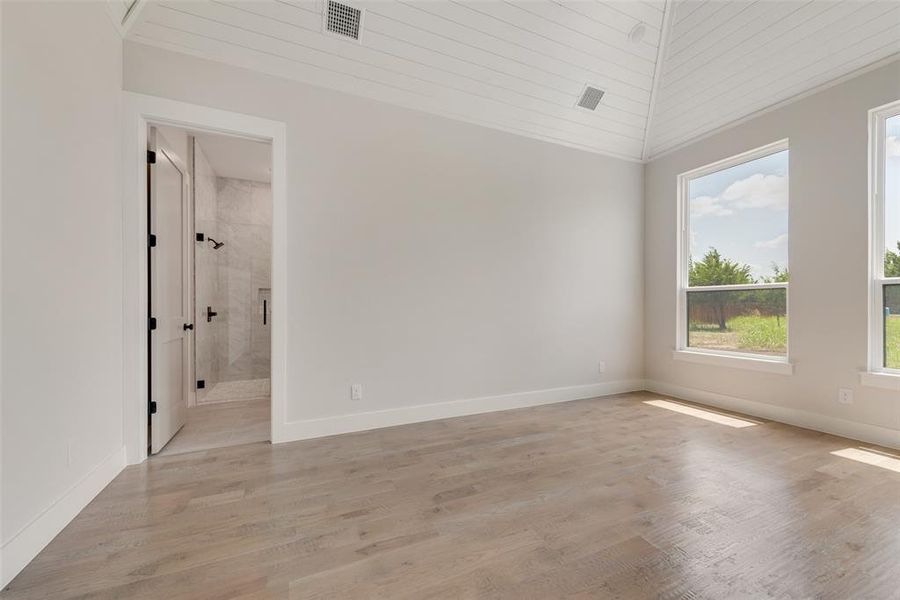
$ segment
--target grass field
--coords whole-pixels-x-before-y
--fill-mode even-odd
[[[885,325],[885,343],[886,349],[885,366],[889,368],[900,369],[900,315],[892,315],[887,318]]]
[[[691,322],[689,333],[689,346],[702,349],[740,351],[760,354],[785,355],[787,348],[787,319],[750,315],[732,318],[726,322],[726,331],[720,331],[717,325],[704,323]],[[885,366],[889,368],[900,369],[900,315],[888,316],[885,326],[885,343],[886,349]]]
[[[783,317],[746,315],[729,319],[726,323],[726,331],[721,331],[716,324],[691,323],[689,333],[689,346],[698,348],[750,352],[760,354],[783,355],[787,349],[787,319]],[[898,345],[900,343],[900,320],[897,324]],[[900,347],[897,347],[897,358],[900,362]]]

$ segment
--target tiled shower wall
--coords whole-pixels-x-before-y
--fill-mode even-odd
[[[211,389],[219,382],[268,379],[270,375],[271,277],[271,233],[272,211],[271,189],[270,184],[216,176],[199,146],[195,141],[195,212],[196,230],[225,244],[217,251],[209,241],[196,242],[195,263],[196,297],[196,350],[197,378],[205,381],[206,387],[198,391],[197,402],[204,403]],[[208,322],[206,315],[207,305],[218,314]],[[267,311],[264,319],[264,305]]]
[[[217,231],[226,245],[219,250],[218,274],[219,287],[223,302],[219,317],[224,324],[224,335],[218,339],[219,381],[264,379],[270,377],[271,275],[272,197],[270,184],[220,177],[216,181],[218,208]],[[264,318],[263,311],[264,305],[269,312]]]

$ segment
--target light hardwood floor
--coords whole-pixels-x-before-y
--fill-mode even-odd
[[[774,423],[735,428],[644,403],[655,395],[642,393],[424,423],[276,446],[264,443],[160,458],[127,469],[14,580],[3,598],[215,599],[310,598],[623,598],[707,599],[756,598],[879,599],[900,597],[900,473],[830,454],[860,443]]]

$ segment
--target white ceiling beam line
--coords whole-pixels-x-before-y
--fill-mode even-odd
[[[674,0],[666,0],[665,3],[659,43],[657,49],[657,57],[652,82],[650,100],[645,127],[641,158],[643,161],[647,161],[652,121],[656,103],[659,93],[665,59],[668,39],[670,35],[672,26],[674,7]]]
[[[135,0],[129,6],[125,0],[106,0],[106,6],[107,12],[120,36],[124,39],[129,33],[147,4],[149,0]]]

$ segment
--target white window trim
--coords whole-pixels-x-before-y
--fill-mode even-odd
[[[749,353],[722,351],[688,347],[687,342],[687,290],[704,291],[766,289],[786,289],[787,311],[789,315],[789,283],[710,286],[688,288],[688,259],[690,255],[688,189],[689,181],[731,167],[789,149],[789,138],[780,140],[681,174],[677,178],[677,236],[676,267],[677,275],[676,298],[676,344],[673,356],[676,360],[761,371],[765,371],[789,375],[793,374],[793,366],[790,362],[790,322],[788,318],[788,345],[785,356],[769,356]]]
[[[785,375],[793,375],[793,364],[782,358],[749,353],[718,351],[712,351],[692,348],[692,349],[677,350],[673,351],[673,359],[680,361],[761,372],[767,372]]]
[[[900,373],[884,372],[873,372],[865,371],[860,373],[860,382],[863,386],[896,391],[900,391]]]
[[[885,161],[885,123],[887,119],[900,114],[900,100],[869,110],[869,149],[868,153],[869,171],[869,311],[868,319],[869,327],[869,342],[867,372],[861,373],[861,384],[886,389],[900,389],[900,370],[885,368],[884,363],[884,335],[883,285],[888,284],[900,284],[900,278],[884,278],[884,254],[886,250],[884,236],[884,187],[885,181],[882,167]]]

